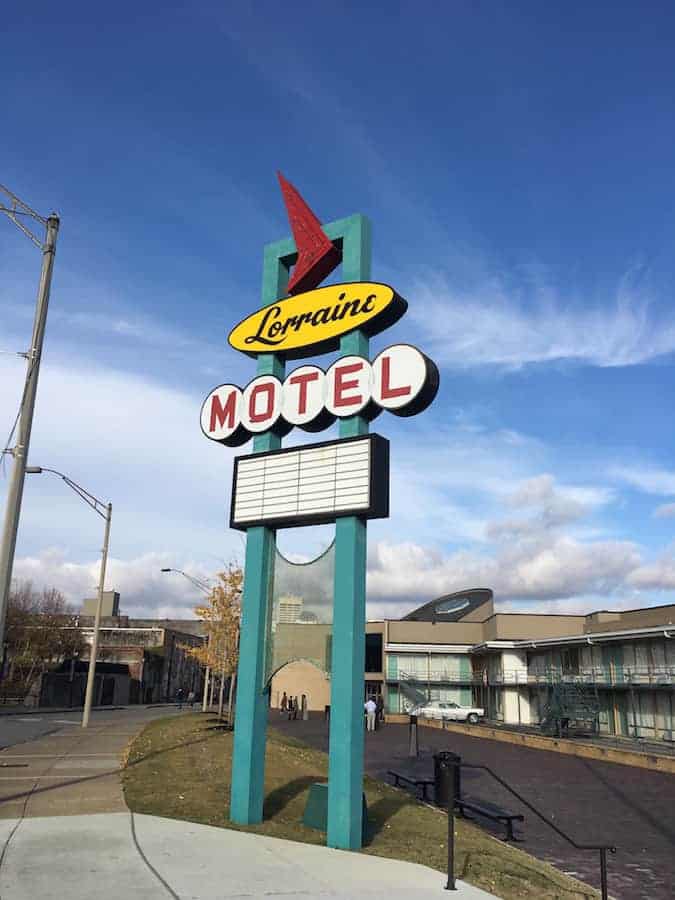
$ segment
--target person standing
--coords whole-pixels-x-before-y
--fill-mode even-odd
[[[288,705],[288,699],[287,694],[284,690],[280,703],[280,715],[284,716],[282,715],[287,711]]]
[[[187,703],[189,704],[191,711],[192,709],[194,704],[195,698],[195,694],[194,690],[190,690],[187,696]]]
[[[376,721],[378,729],[384,722],[384,704],[382,694],[378,694],[376,700]]]
[[[293,699],[293,720],[297,720],[298,714],[298,699],[296,695]]]
[[[375,731],[377,706],[371,695],[364,705],[367,723],[367,732]]]

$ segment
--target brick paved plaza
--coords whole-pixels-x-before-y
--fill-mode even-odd
[[[489,766],[543,812],[552,815],[553,822],[580,842],[616,844],[617,855],[608,857],[610,895],[621,900],[671,900],[675,878],[675,776],[622,765],[595,761],[427,728],[419,728],[420,759],[415,763],[408,758],[408,726],[391,724],[366,736],[365,767],[370,776],[385,779],[388,768],[432,772],[432,753],[444,749],[458,753],[465,762]],[[599,888],[599,854],[574,850],[483,773],[466,771],[463,775],[463,794],[525,814],[525,824],[517,829],[522,849]],[[328,728],[322,717],[290,722],[272,713],[271,724],[322,750],[328,750]],[[501,837],[504,829],[481,821],[481,825]]]

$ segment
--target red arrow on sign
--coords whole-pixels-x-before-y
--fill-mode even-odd
[[[285,179],[281,172],[277,172],[278,177],[291,228],[298,252],[298,258],[288,284],[288,294],[295,294],[310,290],[316,287],[335,269],[342,259],[341,253],[333,244],[323,231],[319,220],[293,185]]]

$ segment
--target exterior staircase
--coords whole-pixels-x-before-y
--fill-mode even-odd
[[[429,700],[426,690],[422,690],[422,685],[427,682],[417,681],[414,676],[410,676],[406,673],[400,671],[399,676],[399,691],[409,702],[411,708],[426,704]]]
[[[553,683],[549,700],[544,712],[541,723],[542,730],[560,737],[569,732],[569,730],[598,732],[600,706],[597,688],[579,682],[558,680]]]

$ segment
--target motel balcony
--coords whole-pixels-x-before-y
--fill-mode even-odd
[[[636,667],[618,666],[605,666],[601,667],[581,668],[575,672],[567,672],[555,668],[531,670],[507,670],[489,675],[489,685],[550,685],[554,683],[564,683],[614,687],[634,687],[638,686],[655,687],[675,687],[675,667],[671,666]]]
[[[491,672],[477,672],[463,673],[456,669],[436,671],[427,673],[398,671],[395,676],[390,673],[386,680],[390,683],[405,682],[423,684],[445,685],[508,686],[520,685],[525,686],[550,685],[561,682],[614,687],[675,687],[675,666],[631,667],[610,666],[602,667],[583,668],[576,672],[566,672],[555,668],[532,670],[526,671],[522,669]]]
[[[399,670],[395,675],[391,673],[387,675],[387,681],[391,683],[402,682],[413,682],[422,684],[467,685],[479,685],[485,683],[481,674],[475,672],[463,673],[456,669],[451,670],[443,670],[426,673],[418,672],[407,672]]]

